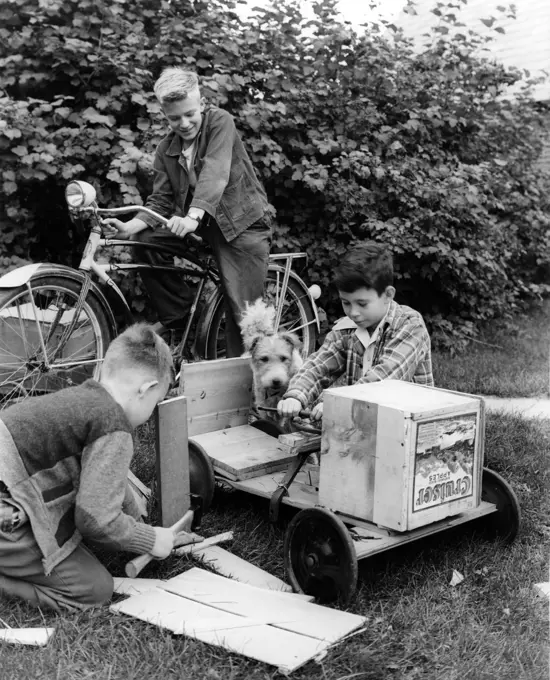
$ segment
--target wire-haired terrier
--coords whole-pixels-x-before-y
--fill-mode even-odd
[[[261,298],[252,303],[248,304],[240,322],[245,352],[250,355],[253,378],[254,403],[252,411],[258,418],[272,420],[278,423],[282,430],[289,430],[289,423],[275,413],[258,410],[262,406],[275,408],[286,390],[291,378],[303,364],[303,359],[300,353],[301,342],[297,334],[286,332],[276,333],[274,329],[275,308],[266,304]]]

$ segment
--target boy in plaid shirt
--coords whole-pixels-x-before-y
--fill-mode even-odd
[[[340,386],[390,379],[410,381],[433,387],[430,338],[421,315],[409,307],[394,302],[393,269],[392,254],[383,246],[371,241],[354,246],[346,255],[336,270],[334,279],[346,316],[337,322],[319,350],[310,356],[292,379],[284,396],[277,406],[280,416],[292,417],[308,406],[314,404],[311,415],[312,420],[321,420],[323,407],[321,399],[323,390],[336,384]]]

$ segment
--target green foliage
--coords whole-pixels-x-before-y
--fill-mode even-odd
[[[80,244],[70,225],[63,202],[63,187],[73,176],[93,182],[102,205],[140,204],[151,188],[150,156],[166,128],[151,89],[163,66],[181,64],[199,71],[207,99],[233,112],[277,213],[276,250],[306,249],[310,256],[309,278],[329,289],[331,269],[352,242],[369,237],[388,244],[397,256],[399,298],[424,312],[437,342],[452,345],[476,332],[478,322],[507,314],[523,300],[547,295],[550,263],[549,177],[536,169],[545,118],[524,91],[512,102],[501,95],[521,75],[478,56],[483,39],[472,32],[458,34],[453,2],[438,2],[433,10],[441,18],[425,50],[418,54],[396,28],[381,22],[359,35],[338,18],[335,0],[314,0],[314,18],[305,18],[296,0],[275,0],[245,20],[236,15],[234,0],[106,1],[6,0],[0,10],[0,83],[5,94],[0,98],[0,153],[5,201],[0,217],[0,268],[14,267],[23,258],[72,259]],[[334,298],[323,298],[323,304],[336,314]]]

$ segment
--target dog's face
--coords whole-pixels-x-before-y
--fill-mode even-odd
[[[251,360],[256,382],[261,387],[265,389],[284,390],[288,385],[290,379],[303,362],[298,350],[300,342],[298,337],[290,333],[278,335],[267,335],[255,337],[250,350]]]

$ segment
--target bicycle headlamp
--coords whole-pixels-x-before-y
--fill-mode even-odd
[[[67,204],[72,208],[82,208],[90,205],[96,200],[96,191],[92,185],[83,181],[72,181],[66,186],[65,196]]]

